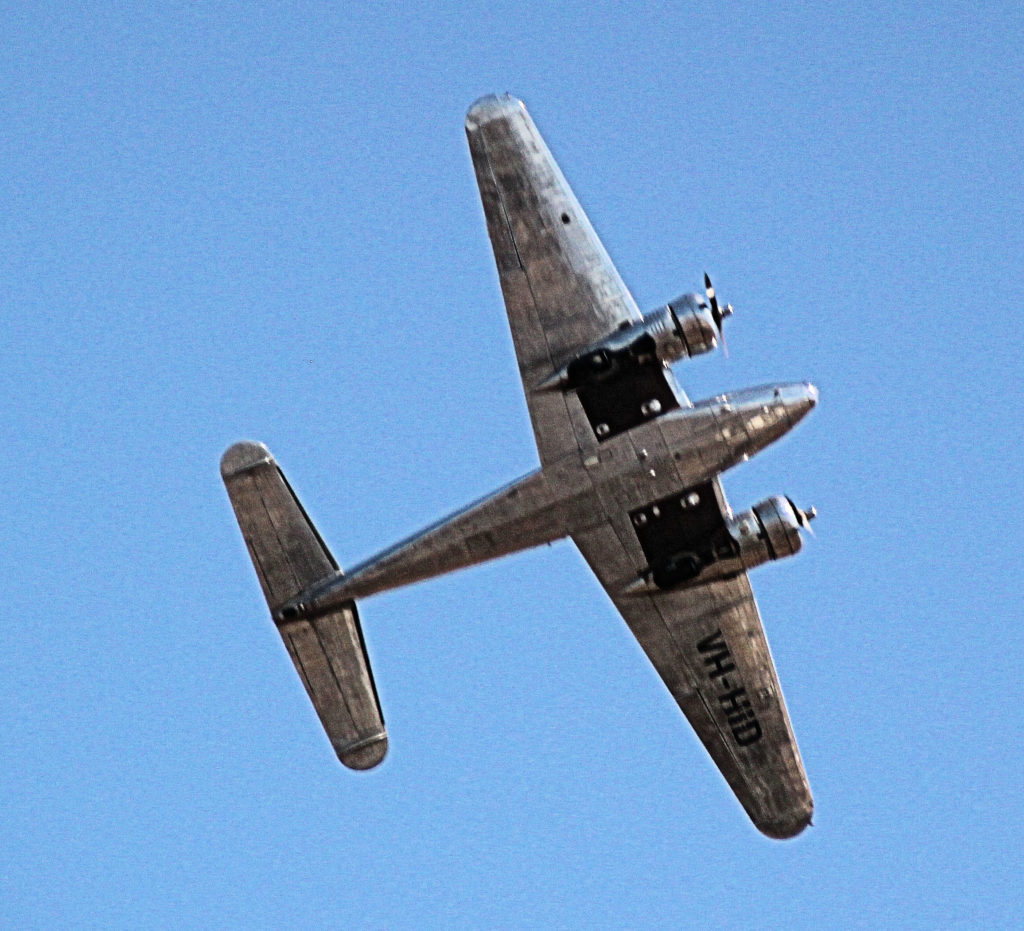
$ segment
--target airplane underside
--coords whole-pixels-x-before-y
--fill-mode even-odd
[[[466,130],[542,467],[343,573],[268,450],[261,443],[238,442],[222,456],[221,473],[274,621],[340,761],[352,769],[371,769],[384,759],[389,743],[356,605],[362,598],[569,536],[590,566],[755,825],[770,838],[792,837],[810,824],[813,802],[747,573],[751,568],[798,553],[813,513],[778,495],[736,514],[725,499],[719,475],[761,451],[793,428],[817,403],[817,391],[808,383],[784,383],[737,391],[693,404],[674,382],[669,363],[712,351],[722,341],[722,324],[733,308],[721,306],[706,274],[704,294],[686,294],[642,316],[522,104],[510,97],[486,97],[469,108]]]

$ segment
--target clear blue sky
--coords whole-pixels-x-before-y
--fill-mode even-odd
[[[1010,927],[1021,917],[1022,748],[1021,515],[1024,18],[1019,4],[915,3],[509,3],[394,5],[181,3],[5,5],[0,66],[0,424],[4,645],[0,653],[0,923],[6,927]],[[817,803],[815,828],[784,844],[755,832],[582,560],[568,542],[363,602],[362,615],[392,743],[380,770],[352,775],[336,762],[269,618],[217,473],[220,452],[238,438],[262,439],[276,453],[339,560],[347,565],[537,464],[462,126],[465,108],[483,92],[522,96],[642,308],[698,287],[705,268],[737,312],[728,323],[730,352],[676,367],[692,397],[774,380],[813,379],[822,403],[797,432],[724,480],[737,508],[779,492],[819,508],[818,537],[797,559],[756,570],[753,580]]]

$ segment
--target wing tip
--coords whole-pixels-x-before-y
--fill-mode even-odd
[[[255,467],[266,462],[273,463],[274,459],[268,448],[262,443],[250,441],[241,441],[228,448],[222,456],[220,464],[221,475],[225,480]]]
[[[778,840],[790,839],[802,833],[812,822],[814,808],[813,801],[808,799],[805,805],[788,811],[769,820],[762,820],[756,823],[756,827],[767,837]]]
[[[525,110],[524,102],[507,93],[503,95],[493,94],[482,96],[471,105],[467,112],[466,119],[466,130],[474,130],[493,120],[509,116],[520,110]]]
[[[369,770],[380,764],[385,757],[388,749],[388,739],[385,731],[342,747],[336,747],[336,751],[340,761],[349,769],[358,770]]]

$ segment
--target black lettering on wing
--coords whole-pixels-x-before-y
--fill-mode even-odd
[[[710,668],[710,675],[712,679],[718,678],[735,669],[735,665],[731,660],[731,653],[719,629],[697,642],[697,648],[700,653],[704,654],[703,663]]]
[[[735,674],[730,678],[726,673],[733,673],[736,668],[727,643],[719,629],[696,642],[697,649],[708,672],[709,681],[723,690],[716,696],[736,745],[742,747],[750,746],[760,740],[763,734],[761,726],[753,709],[745,688]]]
[[[740,726],[732,727],[732,734],[738,746],[748,746],[758,741],[762,736],[761,726],[756,718]]]

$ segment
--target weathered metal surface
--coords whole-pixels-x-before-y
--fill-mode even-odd
[[[610,520],[601,528],[572,535],[575,543],[601,582],[735,794],[758,829],[771,837],[784,838],[797,834],[810,823],[813,801],[758,612],[746,574],[688,589],[640,595],[626,593],[627,584],[634,576],[635,558]]]
[[[466,120],[466,131],[541,460],[544,465],[582,447],[596,446],[596,439],[575,395],[534,390],[586,347],[622,326],[641,322],[641,314],[521,101],[506,97],[484,97],[470,108]]]
[[[593,452],[579,449],[446,518],[345,572],[331,571],[278,606],[275,615],[280,620],[323,613],[356,598],[362,598],[546,543],[598,525],[610,514],[625,514],[673,493],[710,480],[786,432],[810,409],[798,385],[781,385],[743,391],[679,409],[620,436]],[[751,425],[752,410],[760,411],[767,400],[778,404],[778,416],[755,429]],[[639,575],[647,566],[641,561],[636,570]]]
[[[759,452],[795,426],[816,404],[817,392],[809,383],[769,384],[691,404],[663,363],[715,348],[721,337],[722,311],[706,278],[707,297],[688,295],[647,317],[642,317],[521,102],[507,96],[482,98],[468,110],[466,130],[542,467],[357,566],[346,575],[339,570],[264,446],[240,444],[224,455],[225,480],[275,620],[326,728],[347,765],[373,765],[383,754],[386,740],[353,600],[571,535],[756,826],[770,837],[793,837],[809,823],[814,804],[745,568],[796,552],[809,516],[781,497],[734,516],[722,492],[719,474]]]
[[[336,605],[333,610],[312,618],[297,618],[278,624],[279,633],[340,760],[351,769],[368,769],[380,763],[387,751],[387,736],[355,605],[351,602]],[[303,588],[338,570],[334,560],[265,445],[255,443],[237,443],[224,454],[221,465],[222,476],[271,613]]]

